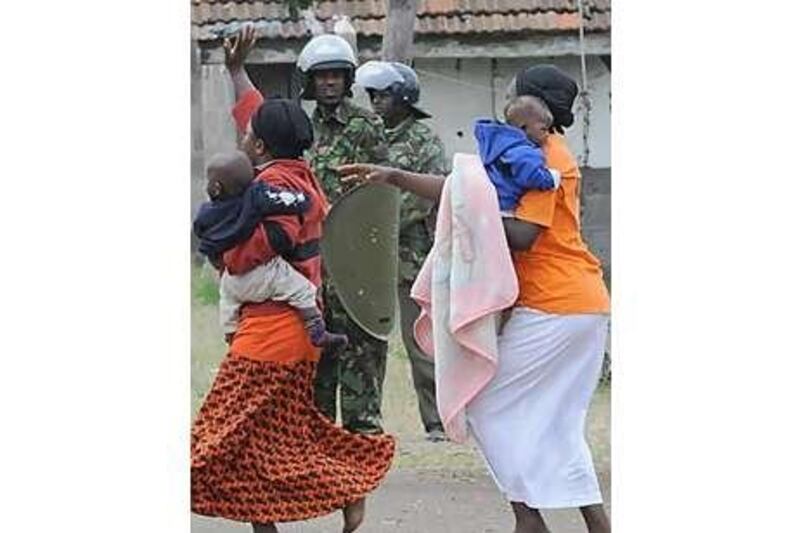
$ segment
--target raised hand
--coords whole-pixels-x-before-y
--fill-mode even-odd
[[[225,65],[232,74],[242,69],[246,58],[255,43],[255,27],[250,23],[246,23],[241,28],[236,36],[232,38],[228,37],[223,40],[223,47],[225,55]]]

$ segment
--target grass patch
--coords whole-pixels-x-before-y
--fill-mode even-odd
[[[191,277],[192,300],[191,311],[191,394],[192,416],[195,416],[212,383],[220,362],[226,353],[227,349],[219,323],[217,306],[218,300],[218,284],[215,271],[206,263],[202,266],[193,265]]]
[[[196,303],[192,305],[191,320],[191,390],[192,416],[195,416],[205,396],[210,388],[220,363],[227,352],[227,346],[224,341],[222,330],[219,324],[216,306],[202,305]]]
[[[219,295],[217,275],[212,267],[208,263],[204,263],[203,266],[192,265],[191,283],[193,306],[197,305],[216,306],[219,300]]]

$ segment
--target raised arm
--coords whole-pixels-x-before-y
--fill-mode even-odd
[[[255,86],[250,79],[244,67],[245,59],[255,43],[255,27],[251,24],[247,24],[242,27],[237,35],[232,38],[225,38],[223,42],[223,47],[225,54],[225,64],[228,72],[233,82],[235,97],[237,101],[248,91],[256,90]]]
[[[245,60],[255,41],[255,31],[252,24],[245,24],[233,39],[227,38],[222,42],[225,53],[225,64],[234,86],[235,102],[232,112],[238,133],[244,135],[251,116],[259,107],[264,99],[250,79],[244,67]]]

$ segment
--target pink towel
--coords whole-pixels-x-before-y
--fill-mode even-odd
[[[420,306],[422,311],[414,326],[415,337],[422,350],[434,358],[438,410],[447,434],[455,443],[467,440],[466,406],[493,377],[497,364],[497,313],[514,304],[518,295],[518,284],[502,224],[496,193],[477,155],[459,153],[454,156],[453,169],[444,186],[439,206],[434,243],[411,290],[411,296]]]

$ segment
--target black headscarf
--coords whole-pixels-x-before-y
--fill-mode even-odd
[[[574,118],[572,107],[578,92],[578,86],[574,80],[554,65],[545,64],[530,67],[516,75],[516,90],[517,96],[534,96],[542,99],[547,105],[553,116],[552,129],[560,133],[573,124]]]
[[[310,120],[300,105],[294,101],[280,98],[272,98],[264,101],[257,111],[253,115],[251,121],[252,130],[256,137],[262,140],[273,157],[277,159],[295,159],[301,157],[304,151],[311,147],[313,140],[313,128]]]

